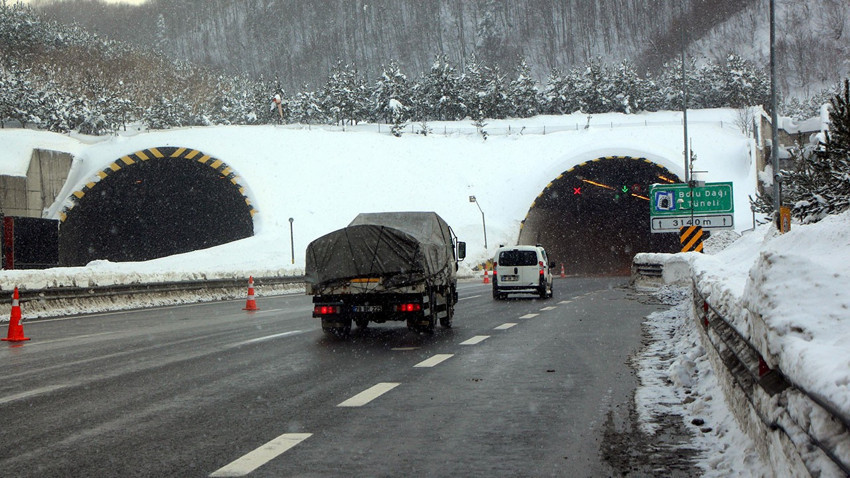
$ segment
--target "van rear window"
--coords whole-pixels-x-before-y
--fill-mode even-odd
[[[502,251],[499,256],[498,263],[501,266],[526,266],[537,265],[537,255],[535,251],[519,250],[512,250],[508,251]]]

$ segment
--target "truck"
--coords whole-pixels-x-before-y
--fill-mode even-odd
[[[308,245],[306,252],[305,275],[307,294],[313,296],[313,317],[321,319],[322,329],[328,334],[341,338],[348,337],[353,324],[365,329],[370,323],[384,323],[388,321],[404,321],[409,329],[420,333],[433,334],[438,321],[443,328],[451,328],[457,299],[457,266],[466,256],[466,244],[460,241],[446,222],[436,212],[382,212],[359,214],[348,226],[317,238]]]

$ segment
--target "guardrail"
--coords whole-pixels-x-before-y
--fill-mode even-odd
[[[778,369],[770,369],[757,348],[745,337],[741,335],[717,309],[716,310],[702,294],[694,281],[693,288],[694,311],[702,310],[701,321],[708,341],[714,348],[734,379],[740,391],[744,393],[753,411],[768,429],[783,432],[790,442],[800,448],[797,437],[801,433],[807,437],[809,444],[818,448],[845,475],[850,476],[850,463],[838,456],[836,449],[850,446],[850,418],[835,406],[791,380]],[[781,393],[798,395],[807,401],[804,407],[790,405],[797,401],[787,398],[783,400],[785,407],[777,407],[775,401],[760,399],[755,385],[770,397]],[[819,430],[832,429],[830,436],[818,436]],[[832,422],[835,427],[811,426],[816,423]],[[815,476],[821,475],[818,470],[809,470]],[[844,429],[835,432],[836,426]],[[809,468],[804,459],[803,464]]]
[[[247,296],[248,278],[225,278],[149,283],[136,283],[81,287],[52,287],[41,289],[19,289],[20,302],[26,316],[34,313],[39,317],[50,317],[72,313],[78,309],[89,311],[99,311],[114,310],[117,303],[123,308],[144,307],[152,297],[157,297],[157,302],[184,303],[197,301],[190,298],[185,298],[185,293],[193,293],[214,300],[233,299]],[[282,277],[254,277],[254,287],[261,293],[294,288],[298,284],[304,282],[304,276],[286,276]],[[9,314],[10,303],[0,303],[0,321]],[[0,295],[11,294],[10,290],[4,291],[0,288]]]
[[[758,348],[746,337],[737,331],[718,309],[711,305],[710,300],[702,295],[692,277],[689,284],[693,291],[693,315],[701,324],[703,343],[712,346],[717,356],[728,371],[737,389],[749,404],[749,408],[767,430],[780,432],[784,435],[786,443],[796,451],[803,466],[814,476],[833,476],[836,472],[850,477],[850,465],[845,458],[840,457],[836,451],[850,449],[850,416],[823,398],[790,379],[777,368],[770,369]],[[631,283],[657,283],[659,277],[664,277],[664,264],[659,262],[633,262]],[[823,473],[804,458],[812,455],[811,449],[817,448],[836,468],[835,473]],[[818,436],[821,430],[829,430],[829,436]]]

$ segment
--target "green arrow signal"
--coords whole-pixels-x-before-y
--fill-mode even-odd
[[[622,188],[622,192],[625,193],[627,193],[629,190],[628,186],[623,186]]]

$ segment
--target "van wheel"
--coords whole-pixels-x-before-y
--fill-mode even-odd
[[[355,322],[358,328],[367,328],[369,323],[369,320],[367,319],[357,319],[359,320],[355,320]]]
[[[544,284],[542,287],[538,289],[538,294],[542,299],[546,299],[549,297],[546,286]]]

